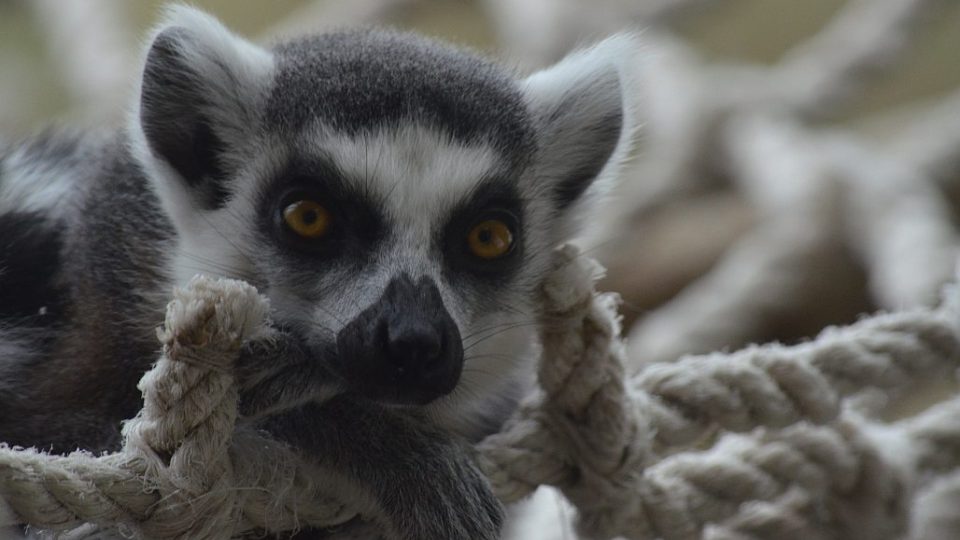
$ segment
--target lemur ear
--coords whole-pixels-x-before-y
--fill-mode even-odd
[[[231,172],[231,158],[225,150],[238,147],[255,124],[270,78],[273,62],[269,52],[233,34],[214,18],[193,8],[176,6],[169,9],[163,23],[156,32],[146,54],[136,121],[151,158],[161,162],[154,167],[170,174],[179,187],[165,186],[166,197],[182,198],[176,204],[189,203],[198,208],[211,209],[221,206],[229,194],[227,182]]]
[[[530,76],[524,81],[524,91],[537,126],[539,149],[537,176],[540,183],[548,183],[558,210],[565,210],[582,200],[590,187],[591,193],[601,193],[610,188],[606,179],[614,176],[618,168],[630,153],[636,128],[635,100],[638,96],[634,73],[639,46],[637,38],[631,34],[621,34],[607,39],[591,48],[573,53],[553,66]]]

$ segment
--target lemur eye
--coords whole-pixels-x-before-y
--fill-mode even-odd
[[[283,217],[286,224],[295,234],[307,239],[317,239],[323,236],[329,228],[330,222],[330,214],[321,204],[311,200],[302,200],[291,203],[283,209]]]
[[[468,246],[473,255],[483,259],[494,259],[499,258],[509,253],[513,244],[513,235],[509,227],[502,220],[490,219],[481,222],[472,228],[467,236]]]

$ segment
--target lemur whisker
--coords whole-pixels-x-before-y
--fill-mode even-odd
[[[467,347],[472,347],[483,341],[487,340],[494,336],[514,329],[528,327],[538,327],[544,330],[562,330],[566,327],[563,325],[556,325],[549,321],[542,318],[535,319],[537,320],[518,321],[510,323],[506,323],[496,328],[492,328],[483,335],[477,335],[481,332],[474,333],[474,341],[464,346]],[[493,335],[490,335],[492,330]]]
[[[502,360],[511,361],[516,359],[513,356],[505,354],[480,354],[464,358],[464,362],[463,373],[468,374],[477,373],[485,375],[496,375],[497,372],[486,368],[484,364],[476,364],[477,361],[487,359]]]
[[[536,321],[532,320],[519,321],[513,320],[490,325],[476,329],[476,330],[466,335],[462,336],[461,340],[465,343],[476,337],[492,330],[497,330],[505,327],[509,327],[518,323],[534,322]]]
[[[234,241],[232,240],[215,225],[206,214],[202,213],[200,215],[210,228],[213,231],[232,247],[236,252],[238,254],[246,260],[252,267],[256,267],[255,259],[243,249]]]
[[[211,268],[217,270],[226,277],[237,278],[255,284],[257,281],[257,277],[246,269],[243,269],[223,263],[211,258],[187,251],[183,251],[182,256],[201,264],[193,267],[198,270],[203,270],[207,268]]]
[[[463,349],[465,353],[471,349],[495,337],[497,337],[510,331],[521,328],[541,326],[541,322],[529,322],[527,323],[518,323],[487,334],[477,338],[469,344],[464,345]]]

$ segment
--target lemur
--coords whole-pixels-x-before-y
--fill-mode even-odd
[[[182,6],[169,8],[146,48],[137,96],[125,129],[100,135],[50,132],[2,151],[0,172],[0,442],[55,451],[117,449],[121,422],[139,411],[138,380],[159,354],[155,331],[173,286],[183,285],[196,273],[247,280],[269,298],[276,333],[269,342],[249,344],[241,361],[241,411],[249,421],[338,473],[386,536],[400,538],[487,538],[499,528],[503,512],[463,444],[497,430],[530,383],[535,352],[536,292],[548,267],[550,250],[576,234],[587,210],[628,154],[635,125],[631,106],[636,84],[630,65],[638,46],[633,35],[618,35],[522,79],[470,51],[409,33],[372,29],[348,30],[290,39],[265,48],[236,36],[210,15]]]

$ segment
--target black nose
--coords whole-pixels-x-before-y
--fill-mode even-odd
[[[384,402],[424,404],[450,392],[456,387],[462,369],[463,357],[462,343],[458,328],[444,306],[440,292],[432,280],[424,278],[415,284],[405,273],[392,279],[378,301],[366,309],[337,334],[337,366],[350,389],[369,398]]]
[[[431,322],[422,318],[399,315],[387,323],[386,352],[388,360],[400,374],[410,370],[426,372],[440,360],[443,352],[443,335]]]

